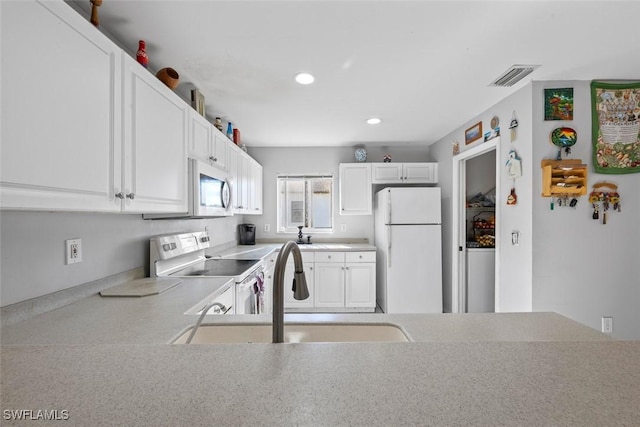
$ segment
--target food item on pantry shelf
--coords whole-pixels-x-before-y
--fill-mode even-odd
[[[481,247],[493,247],[495,246],[494,241],[495,240],[494,236],[487,234],[485,235],[478,236],[477,235],[476,240],[480,246]]]

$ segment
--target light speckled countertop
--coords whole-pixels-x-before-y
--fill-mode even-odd
[[[414,342],[402,343],[352,343],[167,345],[196,321],[196,316],[182,313],[226,283],[192,278],[159,295],[140,298],[105,298],[95,295],[67,306],[2,328],[2,351],[1,378],[3,425],[22,425],[24,421],[7,420],[5,410],[67,410],[70,418],[63,425],[282,425],[582,425],[640,425],[640,342],[619,341],[554,313],[440,315],[332,314],[288,314],[285,321],[397,323]],[[215,316],[214,322],[270,322],[270,316]]]
[[[222,251],[208,250],[207,254],[216,257],[231,257],[243,259],[255,259],[262,258],[272,252],[277,251],[282,247],[283,243],[257,243],[254,245],[241,245],[233,246]],[[316,251],[320,252],[331,251],[345,252],[364,251],[376,251],[376,246],[365,243],[322,243],[318,243],[298,245],[301,251]]]

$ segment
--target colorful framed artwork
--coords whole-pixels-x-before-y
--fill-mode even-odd
[[[560,88],[556,89],[544,89],[544,121],[559,120],[573,120],[573,111],[574,105],[573,88]]]
[[[481,121],[466,130],[465,131],[465,145],[471,144],[473,142],[483,137],[482,130],[482,123]]]
[[[591,86],[592,120],[592,158],[595,171],[599,173],[610,174],[640,173],[640,81],[625,83],[607,83],[592,81]]]

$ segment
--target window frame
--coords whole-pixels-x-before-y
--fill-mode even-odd
[[[320,173],[316,174],[278,174],[276,177],[276,188],[277,196],[276,200],[277,206],[277,215],[276,234],[299,234],[298,226],[290,227],[286,227],[286,212],[282,211],[283,195],[281,188],[283,181],[289,180],[293,181],[298,180],[304,181],[305,185],[303,202],[304,206],[303,212],[307,213],[303,221],[305,225],[303,229],[304,233],[325,234],[334,233],[335,227],[334,215],[335,195],[335,177],[333,173]],[[307,221],[313,223],[313,219],[310,214],[313,210],[312,202],[308,198],[314,194],[310,191],[311,182],[313,179],[327,179],[330,183],[330,211],[329,216],[331,227],[323,228],[307,227]]]

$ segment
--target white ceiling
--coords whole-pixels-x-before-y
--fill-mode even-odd
[[[195,86],[205,95],[207,116],[233,121],[247,146],[350,146],[361,144],[370,146],[429,145],[532,80],[640,79],[640,1],[480,1],[355,1],[300,0],[290,1],[196,1],[104,0],[99,10],[100,28],[118,39],[128,51],[136,52],[139,38],[146,40],[151,71],[170,66],[180,74],[181,83],[177,91],[185,95]],[[509,89],[488,86],[513,64],[541,64],[529,77]],[[308,86],[297,85],[291,77],[302,70],[315,74],[316,82]],[[88,17],[90,0],[72,1]],[[378,126],[367,125],[364,120],[375,115],[384,120]]]

